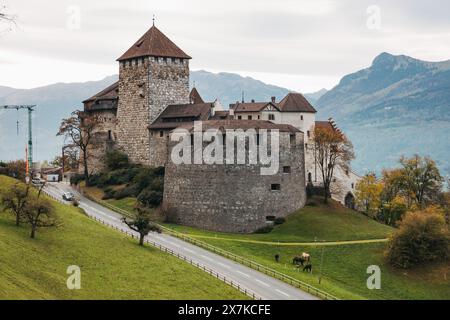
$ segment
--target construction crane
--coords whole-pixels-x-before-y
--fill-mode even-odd
[[[32,119],[32,114],[35,110],[33,109],[37,106],[35,105],[3,105],[5,106],[0,106],[0,109],[18,110],[28,110],[28,138],[27,159],[27,177],[30,177],[30,166],[32,169],[33,161],[33,152]]]

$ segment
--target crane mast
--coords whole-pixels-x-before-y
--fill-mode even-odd
[[[28,138],[27,159],[27,176],[30,177],[29,168],[32,168],[33,164],[33,152],[32,119],[32,114],[36,105],[3,105],[5,106],[0,106],[0,109],[17,110],[17,111],[22,110],[27,110],[28,112]]]

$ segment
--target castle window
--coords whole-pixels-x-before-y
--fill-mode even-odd
[[[353,189],[354,189],[355,186],[353,182],[351,185],[352,190]]]
[[[250,114],[248,117],[248,120],[252,120],[252,116]]]
[[[284,166],[283,169],[283,173],[286,174],[290,174],[291,172],[291,167],[289,166]]]
[[[308,144],[305,144],[305,150],[309,149],[308,148]]]
[[[271,191],[280,191],[281,189],[281,185],[279,184],[272,184],[271,187]]]
[[[259,116],[258,114],[258,120],[262,119],[261,118],[260,114]]]
[[[112,139],[112,132],[110,129],[108,132],[108,140],[111,141]]]
[[[275,115],[273,114],[269,114],[269,120],[274,121],[275,121]]]
[[[309,139],[311,135],[310,132],[310,131],[307,131],[307,135]]]
[[[290,142],[291,148],[295,146],[296,142],[296,138],[295,134],[291,134],[290,137]]]
[[[164,137],[164,131],[160,131],[160,134],[159,132],[160,137]]]
[[[276,218],[275,216],[267,216],[266,219],[266,221],[270,222],[274,222]]]
[[[260,144],[260,134],[257,134],[256,137],[257,146],[261,145]]]
[[[312,183],[312,174],[310,171],[308,174],[308,182],[311,183]]]
[[[242,116],[238,116],[238,120],[242,120]]]
[[[345,172],[348,177],[349,175],[349,170],[346,170]]]
[[[304,116],[302,114],[301,116],[301,120],[303,121],[304,120]]]
[[[171,60],[173,64],[174,63],[175,65],[176,59],[176,58],[172,58]]]

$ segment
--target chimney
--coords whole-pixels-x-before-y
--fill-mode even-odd
[[[235,116],[234,111],[234,110],[235,109],[231,108],[229,110],[229,115],[234,118],[234,114]]]
[[[276,98],[274,95],[272,98],[271,96],[271,101],[272,103],[276,103]]]
[[[214,117],[215,116],[216,104],[217,100],[215,100],[211,105],[211,110],[210,114],[211,112],[211,117]]]
[[[253,99],[250,101],[253,103],[255,103],[255,100]]]

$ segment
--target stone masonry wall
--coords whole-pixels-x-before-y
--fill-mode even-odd
[[[150,156],[150,166],[155,167],[162,167],[166,165],[167,160],[168,148],[168,144],[170,131],[166,130],[159,131],[153,130],[150,134],[150,151],[151,149]],[[160,135],[162,131],[162,136]]]
[[[305,206],[306,198],[303,137],[302,133],[296,134],[294,146],[290,146],[290,133],[280,133],[280,169],[276,175],[264,176],[260,175],[260,165],[175,165],[169,160],[166,165],[165,184],[163,207],[169,219],[176,223],[215,231],[226,232],[249,233],[267,225],[267,217],[284,217]],[[281,191],[275,191],[271,190],[271,184],[281,184]],[[283,173],[283,166],[290,166],[290,173]],[[170,155],[173,143],[169,148]]]
[[[105,168],[104,159],[106,152],[114,148],[117,137],[116,127],[117,119],[115,110],[98,110],[100,111],[90,112],[90,114],[98,118],[98,124],[94,131],[93,143],[88,148],[88,168],[90,173],[93,174],[100,172]],[[84,166],[81,160],[80,162],[79,172],[84,173]]]
[[[151,155],[154,151],[150,148],[150,133],[147,126],[152,123],[169,104],[189,103],[189,60],[169,59],[146,57],[121,62],[119,76],[119,103],[117,116],[118,120],[118,148],[127,154],[132,162],[151,166]]]

